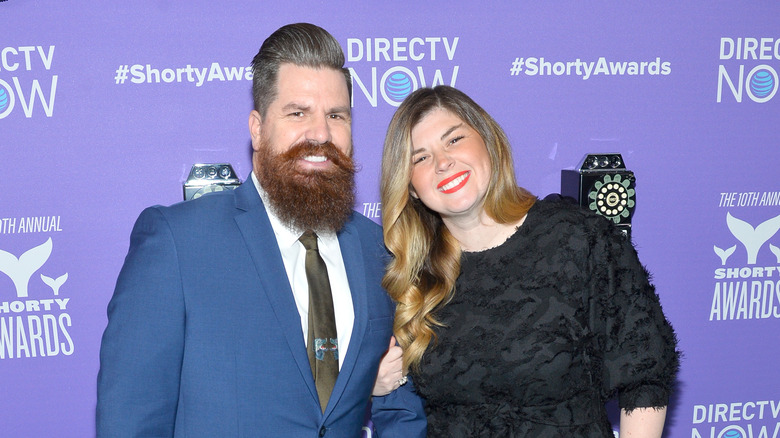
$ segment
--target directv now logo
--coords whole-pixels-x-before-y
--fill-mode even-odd
[[[58,75],[51,75],[46,79],[38,72],[43,71],[50,72],[53,64],[55,46],[25,46],[0,48],[0,120],[11,114],[18,102],[27,118],[33,117],[35,110],[35,101],[39,101],[47,117],[52,117],[57,86]],[[36,78],[29,80],[30,73],[34,74]],[[47,79],[50,79],[50,84],[46,84]]]
[[[386,103],[397,107],[413,91],[422,87],[431,87],[444,84],[455,87],[459,66],[453,64],[460,37],[397,37],[395,38],[347,38],[347,61],[353,64],[349,68],[352,77],[353,91],[352,105],[354,106],[355,95],[361,93],[373,107],[377,107],[380,98]]]
[[[716,101],[721,103],[724,95],[730,92],[736,102],[741,104],[745,95],[752,101],[758,103],[766,103],[776,95],[779,86],[778,75],[778,69],[780,65],[780,38],[764,38],[740,37],[736,38],[722,37],[720,41],[719,56],[721,63],[718,67],[718,81]]]

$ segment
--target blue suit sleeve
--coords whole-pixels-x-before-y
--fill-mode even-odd
[[[185,314],[179,265],[173,235],[161,211],[156,208],[149,208],[140,215],[131,234],[130,248],[119,276],[113,296],[108,306],[108,324],[102,339],[96,417],[97,437],[132,437],[141,436],[172,437],[177,407],[184,340]]]
[[[372,411],[372,419],[379,438],[425,438],[427,434],[427,423],[422,401],[415,390],[413,382],[410,375],[408,383],[387,395],[373,398],[371,407]]]

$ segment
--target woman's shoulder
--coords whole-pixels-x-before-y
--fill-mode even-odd
[[[572,198],[552,197],[548,196],[547,198],[537,200],[529,212],[528,220],[535,226],[547,231],[552,228],[562,231],[567,229],[573,232],[577,230],[592,232],[598,230],[605,233],[610,227],[610,221],[603,217],[578,205]]]

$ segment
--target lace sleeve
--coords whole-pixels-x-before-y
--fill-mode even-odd
[[[598,329],[602,351],[604,392],[610,395],[617,390],[620,408],[630,411],[638,407],[660,407],[667,406],[679,365],[676,334],[664,315],[649,274],[639,261],[637,254],[630,242],[612,225],[601,219],[593,238],[592,267],[593,271],[591,292],[596,304],[595,319],[601,325]]]

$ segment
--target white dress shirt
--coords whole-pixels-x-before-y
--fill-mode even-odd
[[[298,239],[305,230],[294,230],[284,225],[276,215],[270,205],[267,194],[260,185],[253,171],[251,177],[265,206],[281,253],[285,268],[300,318],[304,344],[307,340],[308,324],[309,292],[305,269],[305,249]],[[326,265],[331,288],[338,337],[339,365],[339,370],[346,356],[354,321],[354,309],[345,266],[336,233],[317,233],[319,253]]]

